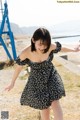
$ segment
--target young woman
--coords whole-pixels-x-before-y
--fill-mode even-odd
[[[23,50],[21,54],[17,57],[16,61],[17,65],[11,82],[9,86],[6,87],[6,90],[10,91],[14,86],[16,80],[24,65],[28,64],[31,68],[31,72],[26,85],[22,93],[20,101],[21,105],[28,105],[36,109],[40,109],[41,111],[41,119],[44,120],[50,120],[49,115],[50,107],[50,105],[53,110],[54,116],[54,120],[63,120],[63,115],[62,110],[60,105],[59,100],[62,96],[65,96],[65,92],[63,83],[61,78],[51,61],[52,61],[54,53],[58,53],[60,50],[63,51],[75,51],[66,48],[62,48],[60,43],[58,42],[51,44],[51,38],[50,34],[48,30],[44,28],[38,28],[34,33],[31,39],[31,45]]]

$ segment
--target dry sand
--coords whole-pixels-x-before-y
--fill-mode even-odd
[[[0,71],[0,112],[3,111],[8,111],[9,113],[9,119],[12,120],[39,120],[39,111],[34,109],[27,106],[21,106],[19,100],[20,102],[20,97],[23,89],[27,81],[27,77],[26,75],[26,80],[23,76],[24,69],[18,78],[14,87],[15,88],[10,91],[11,92],[4,91],[5,86],[7,86],[10,82],[13,74],[14,68],[15,67],[10,67],[12,68],[8,68]],[[66,97],[64,97],[60,100],[61,104],[63,110],[64,120],[79,120],[80,118],[80,95],[79,97],[80,91],[80,76],[78,76],[72,73],[63,67],[60,63],[56,63],[56,61],[54,61],[54,63],[56,67],[56,68],[61,76],[63,80],[66,92]],[[53,115],[51,110],[51,120],[53,120]],[[22,80],[22,76],[23,78]]]

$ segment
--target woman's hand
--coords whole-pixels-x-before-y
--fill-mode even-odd
[[[74,47],[75,52],[76,52],[80,51],[80,46],[79,46],[75,48]]]
[[[5,90],[9,91],[14,87],[14,83],[12,83],[6,87]]]

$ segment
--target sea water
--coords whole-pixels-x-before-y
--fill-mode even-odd
[[[62,38],[52,39],[52,42],[56,42],[57,41],[61,43],[62,44],[71,45],[80,44],[79,40],[80,42],[80,36],[78,37],[72,37]]]
[[[77,45],[80,45],[80,37],[70,37],[66,38],[62,38],[56,39],[52,39],[52,43],[55,42],[59,41],[57,42],[59,42],[64,46],[68,48],[73,49],[77,47]],[[68,56],[70,61],[74,63],[76,62],[78,67],[80,67],[80,55],[79,53],[77,57],[77,54],[73,53],[75,54],[71,54],[74,56],[69,56],[71,55]],[[74,59],[75,58],[77,59]]]

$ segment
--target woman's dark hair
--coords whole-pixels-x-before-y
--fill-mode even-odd
[[[40,39],[41,40],[44,45],[45,43],[47,47],[44,51],[45,54],[49,49],[51,44],[51,38],[50,34],[48,30],[44,28],[40,28],[36,30],[33,35],[31,41],[31,51],[36,51],[35,44],[32,40],[33,38],[34,41],[38,41]]]

